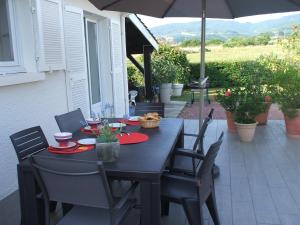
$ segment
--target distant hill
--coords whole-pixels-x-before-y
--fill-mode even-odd
[[[274,33],[272,34],[276,35],[280,32],[284,32],[286,34],[291,31],[291,26],[296,24],[300,25],[300,13],[295,15],[287,16],[277,19],[256,23],[241,23],[233,20],[229,20],[207,19],[207,40],[215,38],[225,40],[234,36],[252,36],[267,32]],[[156,37],[173,38],[176,42],[180,42],[187,39],[196,38],[200,37],[201,22],[190,22],[188,23],[176,23],[150,28],[150,29]]]

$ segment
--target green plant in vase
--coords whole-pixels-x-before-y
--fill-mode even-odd
[[[117,138],[117,134],[119,134],[121,130],[113,130],[106,122],[102,127],[98,134],[96,136],[96,149],[98,158],[103,161],[108,162],[112,162],[118,159],[119,156],[120,146],[119,140]]]
[[[248,85],[247,87],[240,88],[238,100],[235,111],[235,124],[241,141],[246,142],[250,142],[253,140],[257,124],[256,117],[258,115],[266,110],[266,105],[261,94],[258,90],[261,87],[257,86]]]

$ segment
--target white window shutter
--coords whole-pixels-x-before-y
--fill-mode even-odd
[[[38,53],[37,58],[38,66],[40,71],[49,71],[60,70],[65,69],[65,61],[63,29],[62,3],[62,0],[36,0],[37,26],[38,24]]]
[[[66,67],[68,90],[69,107],[71,111],[72,110],[80,108],[85,116],[88,116],[90,111],[89,106],[88,78],[87,74],[86,61],[85,39],[84,34],[84,26],[83,11],[80,9],[68,6],[66,6],[64,10],[64,38],[65,42],[66,62]]]
[[[115,22],[111,22],[110,30],[111,46],[111,54],[113,83],[114,105],[115,113],[117,117],[123,116],[125,113],[126,104],[125,101],[125,90],[124,85],[128,84],[124,84],[123,61],[122,45],[121,32],[121,28],[120,24]]]

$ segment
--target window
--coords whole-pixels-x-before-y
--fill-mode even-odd
[[[19,62],[15,40],[15,28],[13,18],[12,0],[0,0],[0,66],[17,66]]]

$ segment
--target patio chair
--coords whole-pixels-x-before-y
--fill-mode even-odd
[[[136,105],[135,111],[135,115],[138,116],[142,116],[147,113],[152,112],[156,112],[162,117],[166,116],[165,115],[164,110],[164,103],[142,103],[138,102]]]
[[[61,115],[57,115],[56,114],[55,119],[59,128],[61,132],[69,132],[73,134],[79,131],[80,129],[81,128],[86,126],[87,124],[85,119],[82,113],[81,109],[78,109]]]
[[[207,127],[202,131],[203,124],[198,134],[185,133],[184,136],[196,137],[196,138],[201,135],[201,132],[205,132],[202,135],[204,136],[200,139],[197,151],[199,153],[204,154],[204,148],[203,143],[204,137]],[[213,119],[214,108],[212,108],[209,113],[207,117],[209,119],[208,123],[210,123]],[[204,120],[203,125],[205,122]]]
[[[11,135],[10,138],[13,145],[19,162],[20,162],[37,153],[47,149],[49,145],[47,140],[40,126],[37,126],[23,130]],[[51,212],[55,211],[56,207],[56,202],[51,202],[50,205],[50,210]]]
[[[44,150],[48,148],[48,142],[40,126],[37,126],[23,130],[11,135],[10,138],[13,145],[19,161],[20,162],[24,160],[33,154]]]
[[[49,212],[49,201],[59,201],[74,205],[72,209],[59,221],[57,225],[113,225],[117,225],[122,222],[136,203],[135,199],[131,198],[134,194],[137,184],[132,185],[129,190],[125,193],[121,199],[114,199],[108,184],[105,171],[102,162],[93,162],[78,160],[70,160],[39,156],[34,156],[30,158],[30,163],[37,181],[42,191],[44,199],[45,221],[44,225],[50,225]]]
[[[214,162],[219,150],[222,143],[223,137],[223,131],[217,142],[211,145],[207,153],[203,159],[203,163],[201,165],[197,170],[196,175],[194,178],[187,176],[182,176],[170,174],[164,174],[162,177],[161,199],[162,203],[162,215],[168,215],[169,211],[169,202],[173,202],[182,205],[190,225],[204,225],[204,221],[202,211],[202,206],[206,203],[213,221],[215,225],[220,225],[215,196],[215,192],[213,174],[213,170]]]
[[[135,106],[136,104],[136,98],[138,95],[138,91],[134,90],[130,90],[132,91],[129,91],[129,99]]]
[[[197,166],[198,166],[201,160],[196,158],[192,157],[194,153],[196,153],[202,156],[204,156],[203,144],[206,130],[211,119],[208,116],[204,121],[198,135],[195,135],[196,139],[193,145],[193,149],[181,148],[177,148],[174,150],[173,155],[171,161],[170,171],[173,172],[178,172],[193,175],[195,174]]]

